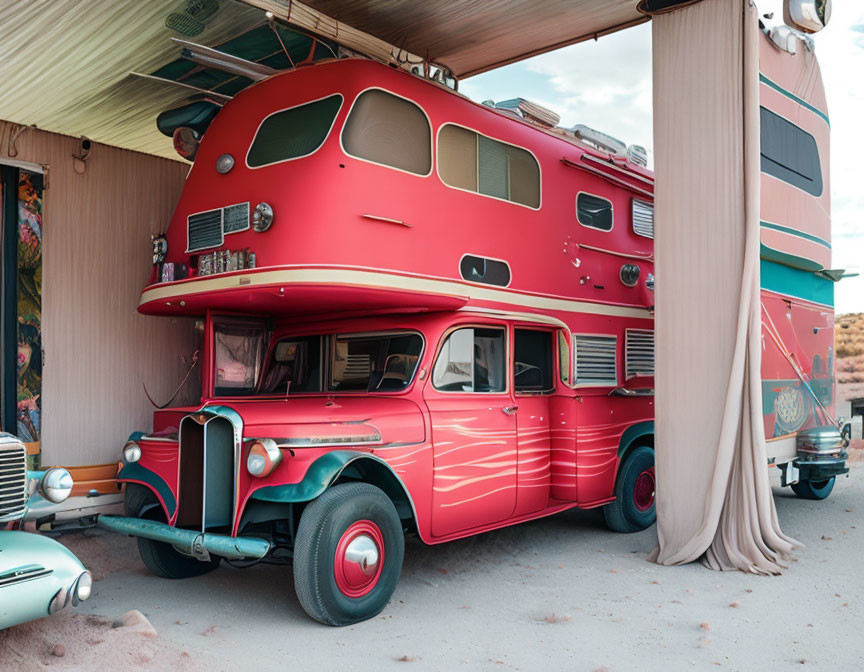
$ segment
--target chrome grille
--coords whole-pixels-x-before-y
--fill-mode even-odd
[[[638,376],[653,376],[655,371],[655,359],[654,330],[626,330],[625,348],[626,378]]]
[[[653,239],[654,237],[654,207],[652,203],[635,199],[632,200],[632,210],[633,230],[637,235]]]
[[[222,215],[222,208],[190,215],[187,219],[188,227],[188,252],[193,252],[221,246],[223,242]]]
[[[617,385],[617,336],[574,335],[576,351],[576,384]]]
[[[5,522],[23,517],[26,508],[27,494],[26,465],[26,449],[19,441],[10,435],[0,435],[0,522]]]

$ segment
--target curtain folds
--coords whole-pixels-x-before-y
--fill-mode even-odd
[[[655,216],[657,374],[656,451],[658,530],[659,545],[650,559],[667,566],[700,560],[711,569],[777,574],[797,544],[780,531],[769,480],[761,410],[761,332],[759,254],[760,155],[759,144],[758,21],[756,7],[747,0],[705,0],[697,4],[653,19],[654,79],[654,136],[656,169]]]

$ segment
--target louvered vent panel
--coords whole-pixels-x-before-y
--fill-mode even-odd
[[[193,252],[218,247],[223,244],[222,219],[222,208],[195,214],[188,216],[188,251]]]
[[[632,207],[633,229],[635,234],[645,237],[654,239],[654,208],[652,203],[647,202],[634,199],[632,202]]]
[[[225,207],[223,214],[223,229],[225,234],[243,231],[248,229],[250,225],[249,220],[249,203],[242,203]]]
[[[654,331],[648,330],[627,330],[625,344],[626,378],[637,376],[653,376],[655,371],[655,358]]]
[[[617,336],[596,336],[576,335],[576,384],[617,385],[617,358],[616,354]]]
[[[0,446],[0,521],[16,520],[24,515],[27,498],[26,467],[26,450],[22,444],[15,442],[10,442]]]

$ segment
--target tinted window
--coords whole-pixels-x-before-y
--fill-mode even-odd
[[[465,255],[460,262],[460,273],[463,279],[474,282],[502,286],[506,286],[509,284],[511,277],[509,266],[504,262],[471,255]]]
[[[330,130],[342,102],[342,95],[334,95],[327,98],[274,113],[265,118],[257,132],[247,155],[247,164],[251,167],[259,167],[308,155],[314,152],[322,145]]]
[[[343,148],[349,155],[416,174],[427,175],[431,170],[431,129],[425,113],[415,103],[380,90],[372,89],[359,94],[346,121],[342,137]]]
[[[464,392],[503,392],[506,388],[505,380],[506,368],[505,331],[501,329],[464,328],[455,331],[448,336],[440,351],[433,370],[433,384],[435,388],[443,391]]]
[[[323,338],[319,336],[282,339],[274,347],[267,371],[262,380],[261,392],[265,394],[283,394],[320,392],[322,383],[321,369],[322,361],[321,355]]]
[[[815,196],[821,196],[823,189],[820,159],[817,144],[814,137],[789,121],[763,107],[760,110],[761,120],[761,171],[799,188]]]
[[[442,181],[449,186],[467,190],[536,208],[540,207],[540,171],[536,159],[526,150],[491,139],[459,126],[448,124],[441,128],[438,139],[438,170]]]
[[[331,374],[330,389],[334,391],[359,390],[372,392],[381,391],[396,391],[404,389],[412,380],[422,349],[423,341],[419,334],[377,334],[368,336],[340,336],[335,339],[331,364]]]
[[[214,325],[214,396],[238,396],[256,393],[268,333],[264,327],[251,323],[232,322]]]
[[[578,194],[576,206],[577,208],[577,218],[579,223],[587,227],[593,228],[605,231],[611,231],[613,224],[613,210],[612,203],[605,199],[584,192]]]
[[[515,360],[514,367],[514,389],[519,392],[541,392],[554,390],[553,373],[552,340],[552,332],[516,329],[514,337]]]

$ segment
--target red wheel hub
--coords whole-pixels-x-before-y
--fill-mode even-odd
[[[334,562],[334,574],[337,587],[346,597],[357,598],[367,594],[374,588],[380,578],[384,561],[384,540],[380,529],[373,521],[361,520],[350,525],[343,534],[336,547]]]
[[[655,482],[655,471],[653,466],[643,471],[637,478],[634,487],[634,504],[639,511],[646,511],[654,505],[656,483]]]

